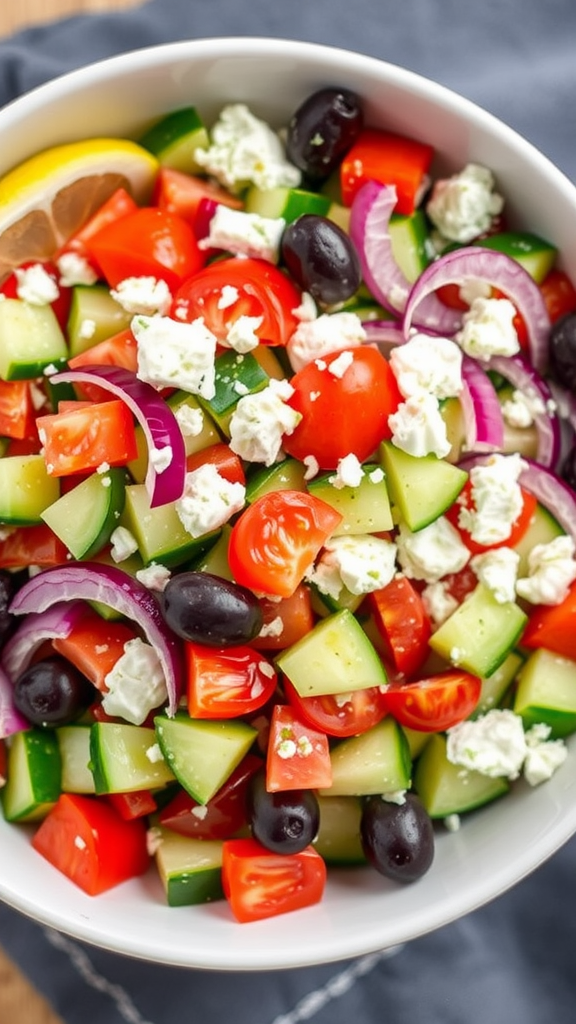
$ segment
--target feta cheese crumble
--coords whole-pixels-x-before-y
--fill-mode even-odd
[[[576,578],[575,544],[569,536],[562,535],[545,544],[537,544],[528,555],[528,576],[517,580],[516,593],[523,599],[535,604],[550,605],[560,604],[567,596],[570,585]]]
[[[355,595],[367,594],[386,586],[395,575],[396,545],[390,541],[368,535],[338,536],[327,540],[319,559],[307,577],[322,592],[337,599],[343,587]]]
[[[494,355],[510,356],[516,354],[520,348],[518,337],[513,321],[517,311],[509,299],[485,298],[480,296],[474,299],[468,311],[464,313],[461,329],[455,334],[455,340],[466,354],[475,359],[487,361]]]
[[[186,474],[183,494],[175,503],[176,512],[185,530],[194,538],[200,537],[222,526],[238,511],[243,508],[245,501],[245,486],[238,482],[233,483],[222,477],[214,465],[207,463]]]
[[[398,549],[398,561],[407,577],[423,580],[427,583],[434,583],[451,573],[459,572],[468,562],[471,553],[461,540],[459,532],[445,517],[441,516],[419,532],[412,533],[404,524],[400,525],[396,540]]]
[[[131,325],[137,344],[138,378],[158,388],[175,387],[199,395],[208,400],[215,396],[215,358],[217,339],[206,327],[202,319],[195,320],[191,323],[178,322],[168,317],[138,315],[133,318]]]
[[[254,349],[259,345],[260,339],[256,332],[263,322],[263,317],[240,315],[233,323],[228,326],[225,344],[236,351],[240,354],[244,354]]]
[[[292,389],[288,382],[271,379],[267,387],[260,391],[240,398],[230,421],[230,449],[247,462],[258,462],[268,466],[276,462],[281,455],[283,435],[291,434],[300,421],[301,414],[287,405],[285,399],[290,397]]]
[[[499,604],[514,601],[516,596],[516,581],[520,557],[517,552],[510,548],[504,546],[481,553],[473,556],[470,563],[471,567],[478,578],[492,593]]]
[[[359,486],[364,475],[364,471],[362,465],[355,454],[350,453],[338,461],[336,473],[329,477],[329,483],[337,489],[341,489],[347,486],[355,488]]]
[[[401,394],[406,398],[426,392],[440,399],[458,395],[462,389],[462,350],[457,344],[449,339],[416,333],[405,344],[394,347],[390,354],[389,361]]]
[[[122,562],[138,551],[138,543],[136,539],[130,531],[126,527],[118,526],[112,533],[110,537],[111,545],[111,556],[116,563]]]
[[[392,433],[391,440],[396,447],[410,455],[418,457],[434,454],[439,458],[445,458],[452,448],[447,436],[447,427],[440,411],[438,400],[432,395],[425,392],[417,392],[399,405],[395,413],[391,414],[388,419],[388,424]]]
[[[489,457],[486,462],[475,466],[470,470],[471,495],[472,507],[461,506],[458,518],[459,526],[469,532],[472,540],[482,545],[489,546],[508,540],[514,523],[522,511],[523,501],[519,478],[525,465],[519,454],[515,453],[510,455],[495,454]]]
[[[163,671],[157,653],[153,647],[137,637],[124,644],[124,652],[104,680],[107,690],[102,697],[102,706],[105,712],[112,717],[120,717],[135,725],[142,725],[149,713],[167,699],[167,690]]]
[[[41,264],[37,263],[25,268],[16,268],[14,272],[16,279],[16,293],[19,299],[37,306],[47,305],[58,299],[60,293],[58,285],[54,279]]]
[[[431,621],[433,628],[437,628],[455,611],[458,606],[458,602],[454,596],[449,592],[448,587],[445,581],[439,580],[437,582],[429,583],[423,590],[421,595],[424,605],[425,610]]]
[[[158,592],[162,592],[171,577],[171,572],[167,567],[152,562],[150,565],[136,572],[136,577],[138,581],[151,590]]]
[[[426,211],[430,219],[444,238],[465,244],[489,229],[495,216],[502,211],[504,203],[503,197],[494,191],[494,176],[490,170],[478,164],[469,163],[458,173],[449,178],[436,181],[426,207]]]
[[[78,253],[72,251],[64,253],[56,259],[56,264],[59,274],[59,284],[63,287],[73,287],[76,285],[85,285],[89,286],[95,283],[98,279],[98,275],[88,261]]]
[[[366,332],[357,314],[345,311],[330,314],[324,313],[314,319],[302,320],[288,341],[286,348],[291,367],[296,372],[315,359],[334,353],[361,345],[366,339]]]
[[[567,749],[563,740],[549,740],[550,727],[542,723],[535,725],[525,732],[521,717],[507,709],[492,709],[475,720],[467,720],[459,723],[447,731],[447,758],[452,763],[493,778],[502,777],[514,780],[522,773],[531,787],[548,780],[566,759]]]
[[[512,427],[523,429],[529,427],[534,423],[535,417],[546,412],[546,407],[540,396],[536,394],[532,395],[515,389],[510,398],[501,404],[501,409],[505,422]]]
[[[211,143],[208,149],[196,149],[194,155],[196,162],[233,193],[240,192],[251,183],[264,190],[279,187],[297,187],[301,180],[301,172],[286,159],[283,144],[278,134],[265,122],[254,115],[244,103],[225,105],[211,131]]]
[[[151,276],[133,276],[120,281],[116,287],[112,289],[110,293],[113,299],[127,312],[133,314],[141,314],[145,316],[152,316],[156,314],[165,315],[171,307],[172,301],[172,296],[165,281]]]
[[[232,209],[223,204],[218,204],[209,224],[209,235],[198,242],[200,249],[216,248],[238,255],[249,257],[261,258],[273,263],[278,263],[280,244],[286,221],[282,218],[269,218],[239,210]]]

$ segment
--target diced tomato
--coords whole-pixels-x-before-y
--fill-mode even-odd
[[[431,625],[421,596],[407,577],[398,574],[387,586],[368,595],[368,606],[372,613],[373,619],[384,647],[384,656],[389,660],[396,671],[409,679],[424,663],[428,654],[428,643],[431,633]]]
[[[322,899],[326,881],[326,866],[322,858],[311,846],[296,854],[279,854],[268,851],[256,839],[228,839],[223,845],[222,883],[225,896],[236,919],[242,923],[264,919],[316,904]]]
[[[480,697],[481,681],[478,677],[458,669],[450,669],[424,679],[402,684],[392,684],[383,694],[383,700],[387,711],[403,726],[425,732],[437,732],[446,730],[469,716],[476,706]]]
[[[138,454],[133,418],[128,406],[121,400],[115,399],[107,402],[93,404],[87,407],[80,403],[81,408],[65,413],[58,413],[39,417],[37,421],[38,432],[43,445],[45,458],[49,473],[56,477],[86,472],[106,463],[110,466],[120,466],[136,458]]]
[[[343,373],[330,371],[332,364],[343,357],[341,353],[308,363],[290,379],[294,391],[287,403],[303,417],[291,434],[284,437],[283,446],[287,453],[302,461],[308,456],[315,456],[321,469],[334,470],[341,459],[352,453],[363,462],[373,453],[382,440],[391,436],[388,420],[402,400],[394,375],[387,360],[376,348],[365,346],[347,350],[350,361]]]
[[[252,644],[259,650],[281,650],[294,644],[312,629],[314,622],[310,590],[305,584],[301,584],[296,589],[293,594],[289,597],[278,600],[260,597],[260,605],[263,615],[263,628]]]
[[[301,696],[286,678],[282,684],[288,701],[300,718],[314,728],[331,736],[341,738],[360,734],[378,723],[386,713],[382,692],[379,687],[374,687],[356,690],[346,694],[345,701],[333,695]]]
[[[43,857],[89,895],[97,895],[129,879],[144,874],[150,862],[146,844],[146,826],[142,820],[124,821],[109,803],[99,798],[74,794],[62,794],[32,838],[32,845]]]
[[[123,793],[111,793],[106,795],[107,799],[123,820],[130,821],[152,814],[157,810],[157,804],[153,794],[150,790],[141,790]]]
[[[72,237],[68,239],[60,251],[60,255],[66,252],[73,252],[89,262],[97,273],[101,274],[101,270],[88,247],[90,240],[104,228],[115,223],[128,214],[136,211],[138,207],[136,202],[124,187],[119,187]]]
[[[199,206],[205,198],[237,210],[242,209],[244,204],[239,197],[234,196],[223,188],[198,176],[190,175],[168,167],[161,167],[156,177],[152,198],[152,204],[171,213],[175,213],[189,222],[198,238],[204,237],[197,230],[197,218]]]
[[[143,276],[164,280],[173,294],[181,283],[200,269],[205,261],[205,255],[198,247],[197,241],[191,227],[183,218],[155,207],[144,207],[108,224],[90,238],[87,244],[89,252],[101,268],[108,284],[115,288],[124,279]]]
[[[88,365],[109,365],[118,366],[136,372],[138,366],[137,357],[137,345],[136,340],[130,328],[126,329],[70,358],[67,365],[72,369],[78,369]]]
[[[573,626],[576,622],[576,582],[570,586],[567,597],[559,605],[541,606],[536,606],[531,612],[521,641],[521,645],[530,649],[544,648],[563,657],[576,661],[576,630]]]
[[[221,344],[225,344],[231,327],[242,317],[251,317],[260,322],[255,326],[254,331],[261,344],[284,346],[295,330],[299,322],[292,311],[301,305],[301,296],[295,286],[280,269],[264,259],[230,257],[216,261],[185,281],[174,297],[172,312],[176,319],[191,322],[200,317]]]
[[[379,129],[365,128],[342,161],[340,169],[340,179],[342,202],[349,207],[358,189],[369,180],[396,187],[398,197],[395,212],[402,214],[412,214],[420,199],[434,153],[433,147],[412,138]]]
[[[253,775],[262,768],[262,759],[254,754],[248,754],[230,776],[215,796],[204,805],[200,805],[183,789],[163,808],[159,815],[160,823],[180,834],[201,839],[221,840],[233,837],[246,823],[246,805],[248,786]]]
[[[576,312],[576,288],[566,273],[556,268],[550,271],[540,286],[541,291],[552,323],[568,313]]]
[[[192,718],[226,719],[252,713],[268,702],[276,687],[277,674],[271,663],[253,648],[246,645],[223,648],[208,647],[197,643],[186,642],[184,647],[187,671],[187,700],[189,713]]]
[[[187,456],[186,467],[187,472],[192,472],[202,466],[208,464],[214,466],[220,475],[229,482],[245,484],[246,479],[242,460],[233,452],[229,446],[223,442],[218,442]]]
[[[324,732],[311,726],[300,717],[291,706],[278,704],[273,709],[270,727],[266,766],[266,787],[269,792],[273,792],[294,789],[312,789],[329,788],[332,783],[332,773],[327,736]]]
[[[523,501],[522,510],[514,523],[508,536],[499,542],[488,545],[483,545],[473,540],[469,532],[459,524],[459,516],[462,507],[470,508],[473,500],[472,493],[472,482],[468,480],[455,503],[446,511],[446,517],[459,531],[463,542],[473,555],[491,549],[495,549],[504,546],[512,547],[519,542],[529,527],[536,509],[537,500],[533,494],[521,487]]]
[[[19,527],[12,530],[0,541],[0,568],[13,569],[22,569],[34,565],[44,568],[65,563],[68,556],[68,549],[46,524]]]
[[[243,511],[232,528],[228,553],[230,568],[236,582],[260,593],[290,597],[302,581],[324,543],[342,519],[341,514],[321,500],[305,492],[288,490],[265,493]]]
[[[0,436],[13,438],[21,440],[34,437],[36,433],[35,424],[34,409],[30,387],[30,382],[25,380],[9,381],[0,380]]]
[[[449,574],[441,579],[446,589],[446,592],[460,604],[471,593],[475,590],[478,584],[478,578],[469,563],[457,573]]]
[[[137,635],[134,629],[123,620],[104,620],[97,612],[87,605],[81,617],[72,628],[67,637],[53,639],[52,644],[53,648],[75,666],[82,674],[88,678],[99,691],[106,692],[105,678],[125,651],[123,646]]]

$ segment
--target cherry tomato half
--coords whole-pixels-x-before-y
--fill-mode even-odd
[[[286,678],[283,684],[286,696],[290,704],[302,719],[316,729],[320,730],[331,736],[341,738],[360,734],[378,723],[386,713],[386,708],[380,687],[374,687],[357,690],[345,695],[345,700],[330,694],[315,696],[301,696]]]
[[[185,642],[185,656],[187,668],[187,697],[189,714],[194,718],[213,718],[224,719],[252,713],[268,702],[276,687],[277,674],[271,663],[253,648],[245,645],[222,649],[191,642]]]
[[[384,653],[396,671],[409,678],[421,668],[429,652],[428,643],[431,633],[431,625],[421,596],[407,577],[398,575],[385,587],[371,593],[368,597],[368,604],[384,648]]]
[[[226,840],[223,845],[222,884],[225,896],[236,919],[242,923],[267,918],[315,904],[322,898],[326,880],[326,865],[318,853],[310,846],[296,854],[279,854],[271,852],[256,840],[249,838]]]
[[[513,547],[518,543],[530,525],[537,505],[537,500],[533,494],[525,489],[521,488],[523,501],[522,510],[512,526],[509,535],[501,541],[488,545],[484,545],[477,542],[471,537],[470,533],[459,524],[460,511],[462,507],[470,508],[473,502],[472,493],[472,482],[468,480],[455,503],[446,511],[446,517],[460,533],[463,542],[473,555],[487,550],[504,546]]]
[[[403,726],[425,732],[437,732],[446,730],[466,718],[474,710],[480,697],[481,681],[478,677],[458,669],[449,669],[430,677],[404,684],[392,684],[383,694],[384,703],[388,712]]]

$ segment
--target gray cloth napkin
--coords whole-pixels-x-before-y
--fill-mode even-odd
[[[284,972],[222,975],[150,965],[94,949],[39,926],[0,904],[0,935],[3,946],[68,1024],[349,1024],[543,1024],[572,1024],[575,1018],[576,978],[573,953],[576,948],[576,840],[570,842],[544,866],[495,902],[456,923],[389,953],[375,954],[347,962]],[[184,38],[230,35],[261,35],[303,39],[354,49],[408,67],[454,89],[477,102],[525,135],[576,182],[576,5],[573,0],[487,0],[480,5],[457,0],[339,0],[249,0],[152,0],[140,7],[116,14],[75,17],[42,28],[30,29],[0,43],[0,104],[63,72],[123,51]]]

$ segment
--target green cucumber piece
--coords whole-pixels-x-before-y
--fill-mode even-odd
[[[263,190],[251,185],[244,198],[244,212],[256,214],[266,218],[283,218],[288,224],[305,214],[312,214],[322,216],[327,216],[331,203],[330,199],[325,195],[298,188],[277,187]]]
[[[161,826],[153,826],[152,835],[156,865],[165,891],[168,906],[177,906],[195,905],[220,899],[224,897],[221,875],[223,845],[221,841],[197,839],[177,834]]]
[[[546,240],[530,232],[518,231],[505,231],[483,238],[478,244],[485,248],[492,249],[503,253],[519,262],[535,281],[540,285],[554,265],[558,251],[555,246]]]
[[[453,504],[467,481],[468,475],[464,470],[431,454],[423,457],[414,457],[395,447],[391,442],[385,441],[380,446],[381,462],[386,474],[391,501],[398,509],[402,518],[413,533],[424,528],[437,519]]]
[[[111,535],[118,525],[125,499],[125,477],[124,470],[120,468],[113,468],[104,473],[93,473],[71,490],[63,495],[42,513],[42,519],[62,541],[76,560],[93,557],[108,543]]]
[[[200,149],[207,149],[209,145],[209,136],[203,121],[195,107],[189,106],[174,111],[163,117],[139,138],[139,144],[156,156],[161,165],[186,173],[193,174],[204,171],[195,159],[195,150]]]
[[[330,788],[320,790],[320,795],[329,797],[338,796],[356,796],[393,793],[407,790],[410,786],[412,765],[407,741],[402,729],[390,715],[379,723],[360,735],[344,739],[331,750],[332,784]]]
[[[242,394],[255,393],[265,388],[269,382],[269,376],[251,351],[241,355],[232,350],[227,350],[216,357],[215,364],[215,393],[212,399],[199,398],[200,404],[207,411],[223,434],[229,436],[229,423]]]
[[[34,455],[7,456],[0,459],[0,522],[13,525],[32,525],[42,523],[43,512],[60,498],[60,483],[58,478],[49,475],[42,454]]]
[[[466,599],[444,622],[432,635],[429,642],[431,648],[447,661],[479,677],[489,677],[499,668],[521,636],[527,621],[527,614],[514,602],[499,603],[489,589],[480,583]]]
[[[58,742],[53,730],[34,728],[13,734],[8,751],[8,776],[6,784],[0,791],[4,816],[7,821],[36,821],[44,818],[57,801],[61,791],[61,761]]]
[[[504,777],[492,778],[475,771],[467,770],[448,761],[446,754],[446,739],[443,734],[435,733],[430,738],[416,764],[414,776],[414,787],[430,817],[435,819],[444,818],[452,814],[461,814],[478,808],[508,793],[510,789],[510,782]]]
[[[114,722],[97,722],[90,728],[90,765],[97,794],[133,792],[138,790],[161,788],[174,780],[174,775],[161,753],[154,728]]]
[[[71,304],[67,322],[67,334],[71,357],[86,351],[101,342],[128,328],[132,319],[132,314],[128,313],[112,296],[108,287],[100,283],[92,285],[76,285],[72,290]]]
[[[232,527],[227,522],[221,529],[219,536],[211,547],[197,558],[191,560],[187,567],[192,570],[212,574],[233,582],[233,576],[229,565],[228,554],[230,538]]]
[[[356,690],[388,684],[384,666],[373,645],[357,620],[349,609],[345,608],[319,621],[308,634],[282,652],[276,660],[278,668],[286,675],[301,696],[349,693]]]
[[[311,602],[312,608],[315,613],[323,618],[343,609],[347,609],[352,613],[356,612],[366,596],[362,594],[358,595],[353,594],[347,587],[343,586],[336,598],[320,590],[316,584],[310,582],[309,587],[311,594]]]
[[[22,300],[6,298],[0,304],[0,378],[7,381],[32,378],[42,376],[45,370],[53,365],[58,368],[68,357],[68,349],[65,338],[51,305],[32,305]]]
[[[430,257],[428,251],[428,223],[424,212],[420,209],[409,215],[392,214],[389,223],[389,231],[392,253],[396,262],[410,283],[414,283],[430,263]]]
[[[130,484],[125,489],[125,506],[119,523],[128,529],[138,543],[138,549],[144,564],[158,563],[170,568],[181,565],[207,551],[219,536],[219,531],[214,531],[199,538],[193,538],[185,529],[177,513],[175,502],[151,508],[149,496],[145,484]]]
[[[199,804],[206,804],[221,787],[248,752],[257,735],[257,730],[245,722],[238,720],[194,720],[183,714],[177,714],[173,719],[158,715],[155,719],[155,727],[158,741],[167,762],[182,786]]]
[[[514,546],[514,550],[519,554],[520,558],[517,575],[520,578],[528,575],[528,564],[529,554],[537,544],[547,544],[565,532],[549,510],[538,502],[527,529]]]
[[[90,767],[90,725],[76,724],[56,727],[55,732],[60,752],[62,769],[61,784],[62,792],[90,794],[95,793],[94,777]]]
[[[306,490],[305,476],[306,468],[302,462],[292,458],[287,458],[281,462],[273,464],[269,467],[263,466],[258,468],[251,473],[247,480],[246,489],[246,503],[252,503],[264,494],[282,490]]]
[[[385,532],[393,528],[393,522],[386,478],[371,480],[371,471],[378,470],[382,477],[382,472],[377,466],[365,465],[364,474],[358,486],[354,487],[349,486],[337,487],[330,482],[333,474],[324,474],[310,481],[307,488],[310,494],[321,499],[339,512],[343,517],[341,522],[334,530],[331,536]]]
[[[513,709],[515,713],[521,716],[526,730],[537,723],[544,723],[550,726],[553,738],[566,736],[576,731],[576,662],[558,655],[541,647],[529,655],[518,675],[518,683],[515,694]]]
[[[481,692],[477,706],[469,717],[474,719],[501,705],[515,680],[524,660],[518,652],[512,651],[492,675],[481,680]]]
[[[314,847],[327,864],[343,866],[364,864],[366,860],[361,841],[360,826],[362,811],[362,802],[357,796],[324,796],[317,796],[320,814],[320,821],[318,833],[313,843]]]

